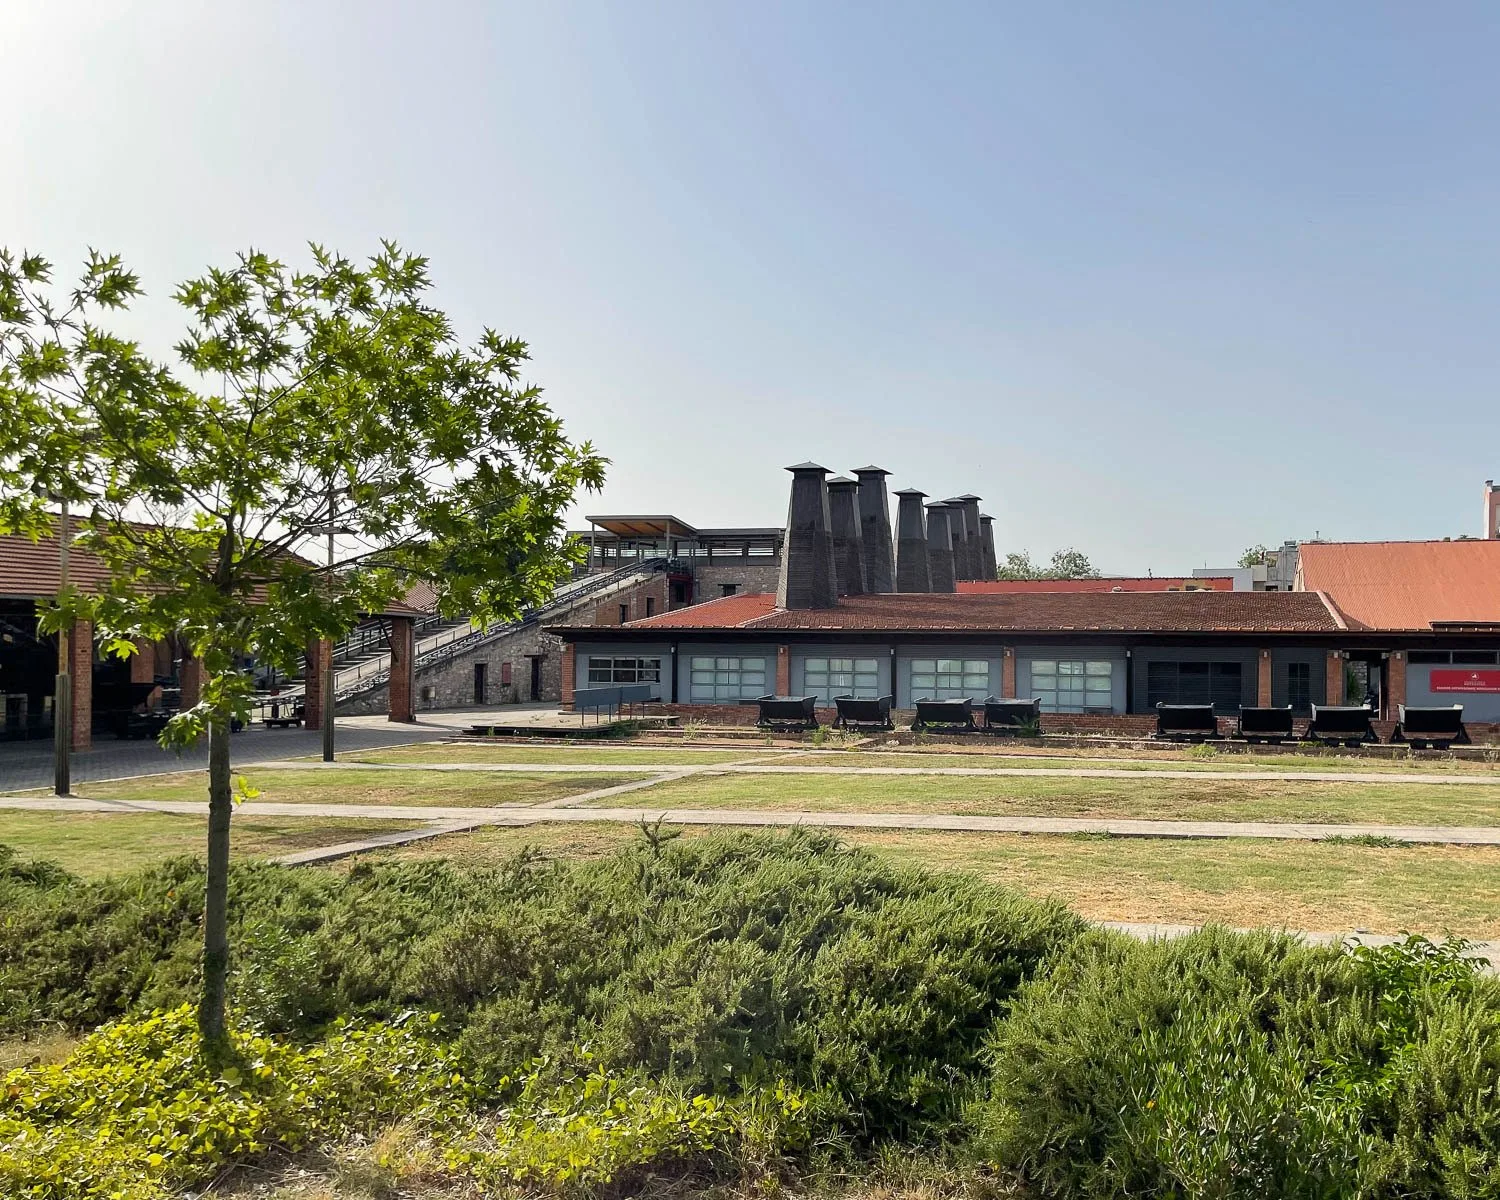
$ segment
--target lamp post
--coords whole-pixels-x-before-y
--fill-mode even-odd
[[[322,755],[323,762],[335,762],[334,683],[333,644],[330,640],[322,669],[322,709],[321,713]],[[326,559],[329,583],[331,587],[335,562],[335,534],[354,532],[351,528],[338,526],[336,500],[338,494],[331,482],[327,488],[328,519],[325,525],[311,527],[310,532],[326,534]]]
[[[72,627],[70,622],[60,627],[58,633],[59,660],[54,693],[54,790],[58,796],[70,795],[72,721],[72,685],[71,672]],[[70,511],[67,496],[60,499],[59,542],[59,585],[58,598],[60,604],[69,587],[69,525]]]

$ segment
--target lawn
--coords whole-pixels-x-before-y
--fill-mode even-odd
[[[754,745],[741,749],[702,751],[685,749],[595,745],[544,747],[537,746],[448,743],[427,743],[386,749],[354,752],[341,755],[343,761],[395,764],[410,763],[587,764],[632,766],[655,765],[704,765],[756,759],[769,754],[785,753]]]
[[[277,769],[257,771],[253,766],[238,774],[260,793],[257,800],[277,802],[414,806],[478,807],[508,804],[538,804],[639,779],[638,775],[478,773],[419,771],[341,771],[337,769]],[[199,771],[80,785],[80,793],[92,799],[206,801],[206,773]]]
[[[48,859],[81,876],[100,876],[113,871],[131,869],[180,854],[203,855],[206,838],[206,819],[195,816],[152,813],[64,813],[0,811],[0,842],[14,848],[22,857]],[[413,827],[393,820],[360,820],[344,818],[259,817],[241,808],[232,819],[232,850],[240,858],[268,857],[349,841],[368,834],[387,834]]]
[[[1500,786],[1391,783],[1338,784],[1300,781],[1075,778],[1052,776],[948,777],[768,775],[705,773],[595,802],[601,806],[886,812],[1109,817],[1157,819],[1303,821],[1344,823],[1500,825]]]
[[[922,747],[818,751],[785,760],[805,765],[1035,769],[1097,768],[1122,770],[1259,771],[1364,774],[1449,774],[1500,780],[1500,764],[1450,759],[1386,759],[1336,755],[1298,754],[1199,753],[1163,746],[1143,751],[1068,750],[1057,748],[1007,747],[1004,743],[976,742],[972,750],[960,751]]]
[[[1335,843],[1269,842],[1244,839],[1197,841],[929,832],[841,831],[840,838],[927,868],[967,870],[1035,896],[1056,896],[1091,919],[1179,924],[1219,921],[1243,928],[1272,921],[1290,928],[1325,931],[1456,933],[1476,939],[1500,937],[1500,848],[1432,846],[1375,847]],[[471,865],[492,864],[529,845],[552,857],[596,857],[642,835],[635,827],[556,824],[520,828],[488,827],[376,853],[389,858],[445,858]],[[685,828],[682,837],[706,836],[713,829]]]

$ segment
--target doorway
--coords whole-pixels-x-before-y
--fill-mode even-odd
[[[529,658],[530,664],[530,690],[529,697],[531,701],[539,701],[541,697],[542,663],[543,659],[539,656],[533,656]]]
[[[487,691],[487,670],[488,664],[484,662],[476,662],[474,666],[474,704],[482,706],[488,704]]]

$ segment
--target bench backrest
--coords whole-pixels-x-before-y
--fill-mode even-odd
[[[574,708],[578,711],[591,711],[616,708],[621,701],[621,687],[605,687],[576,690],[574,694]]]
[[[650,701],[656,698],[657,686],[650,684],[637,684],[633,685],[624,685],[619,688],[620,700],[626,704]]]

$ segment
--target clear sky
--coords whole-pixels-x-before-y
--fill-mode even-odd
[[[1500,7],[1493,4],[1251,3],[579,3],[8,0],[0,33],[0,241],[73,264],[89,244],[124,253],[154,294],[140,329],[164,353],[179,325],[165,297],[174,282],[251,245],[293,259],[310,238],[361,255],[385,235],[432,257],[439,302],[468,333],[488,323],[532,342],[534,376],[569,426],[615,460],[608,486],[578,512],[671,512],[699,524],[774,524],[785,518],[787,464],[811,458],[841,472],[872,461],[893,471],[891,486],[984,495],[1001,549],[1080,547],[1105,571],[1171,573],[1233,560],[1247,544],[1290,537],[1407,538],[1478,532],[1482,480],[1499,476]]]

